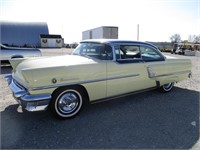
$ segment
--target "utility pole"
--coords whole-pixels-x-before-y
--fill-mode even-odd
[[[139,23],[137,26],[137,41],[139,41]]]

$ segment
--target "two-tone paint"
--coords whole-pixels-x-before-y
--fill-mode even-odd
[[[191,72],[191,61],[187,59],[182,59],[168,58],[161,53],[156,47],[150,44],[142,42],[111,40],[90,40],[82,42],[85,42],[103,43],[112,46],[113,60],[101,60],[84,56],[70,55],[43,58],[21,59],[9,60],[13,68],[13,74],[6,77],[8,81],[10,88],[13,92],[16,99],[21,102],[27,102],[23,107],[30,111],[43,110],[47,108],[52,97],[52,93],[58,88],[74,85],[78,85],[84,88],[89,98],[89,101],[93,102],[113,97],[147,89],[157,88],[167,83],[176,82],[187,79]],[[148,61],[140,60],[130,63],[119,63],[122,61],[117,59],[114,47],[120,44],[125,44],[144,45],[155,49],[160,55],[162,59],[158,61]],[[29,101],[35,104],[33,105],[29,105]]]

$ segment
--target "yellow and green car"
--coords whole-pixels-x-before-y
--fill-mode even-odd
[[[37,111],[49,109],[56,117],[63,118],[67,118],[75,116],[81,109],[83,105],[89,102],[92,103],[127,95],[153,89],[158,89],[164,92],[168,92],[171,91],[175,83],[185,79],[191,76],[191,61],[188,59],[179,59],[165,56],[160,52],[158,48],[151,44],[145,42],[121,40],[97,39],[81,41],[78,46],[71,55],[67,55],[50,57],[45,57],[22,59],[12,59],[10,62],[13,68],[13,74],[5,77],[6,78],[16,100],[23,108],[29,111]]]

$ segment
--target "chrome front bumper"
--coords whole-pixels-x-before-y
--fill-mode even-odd
[[[9,87],[11,90],[13,94],[13,96],[16,100],[22,107],[28,111],[39,111],[46,110],[50,102],[51,98],[51,94],[46,94],[34,95],[30,95],[26,89],[22,86],[17,83],[12,77],[12,75],[9,75],[5,76],[6,81],[7,80]]]

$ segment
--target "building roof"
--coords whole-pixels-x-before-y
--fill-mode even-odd
[[[86,30],[81,33],[85,32],[89,32],[88,31],[99,29],[102,28],[114,28],[118,29],[118,27],[116,26],[102,26],[94,28],[87,30]]]
[[[49,34],[47,23],[43,22],[9,22],[1,21],[0,24],[1,33],[0,42],[1,43],[5,45],[13,46],[25,46],[25,45],[33,47],[40,47],[40,34]]]
[[[40,34],[40,37],[43,38],[54,38],[52,39],[58,38],[62,38],[62,36],[60,35],[46,34]]]

